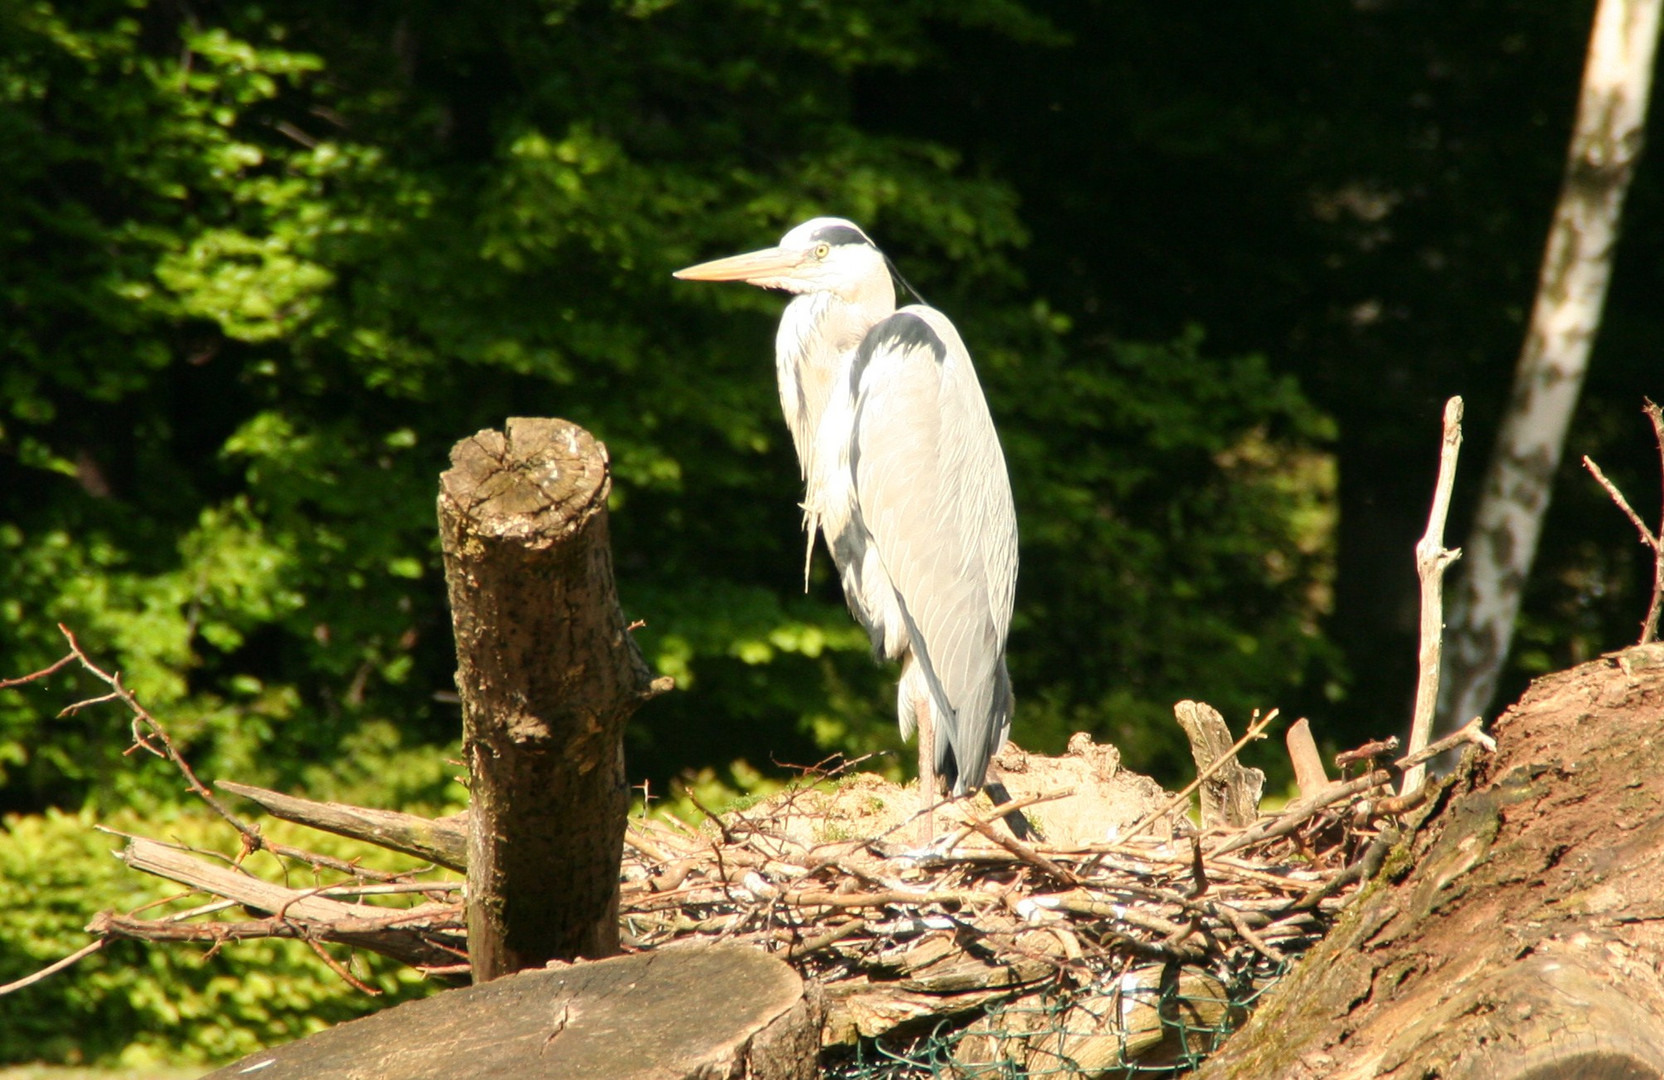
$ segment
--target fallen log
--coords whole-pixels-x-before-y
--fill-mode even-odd
[[[815,1076],[821,1018],[817,998],[790,967],[751,948],[720,947],[675,949],[521,973],[403,1005],[246,1058],[209,1075],[205,1080],[308,1080],[332,1075],[362,1080],[464,1080],[605,1077],[609,1080],[684,1080],[741,1076],[763,1080],[808,1080]]]
[[[1495,725],[1496,754],[1466,763],[1405,827],[1405,840],[1388,859],[1388,874],[1261,1004],[1253,1018],[1197,1075],[1200,1080],[1248,1078],[1491,1077],[1507,1080],[1609,1077],[1639,1080],[1664,1076],[1664,889],[1664,644],[1630,649],[1539,680]]]

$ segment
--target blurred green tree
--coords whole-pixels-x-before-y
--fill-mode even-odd
[[[1029,239],[1009,184],[939,142],[872,134],[855,117],[863,73],[916,71],[940,60],[939,28],[1055,52],[1064,40],[1048,22],[1005,0],[962,5],[518,4],[490,8],[232,4],[199,13],[142,2],[11,8],[5,27],[5,343],[0,644],[13,671],[41,665],[59,651],[54,622],[69,623],[172,723],[209,771],[284,784],[370,721],[386,718],[417,748],[454,739],[448,632],[430,522],[434,479],[453,440],[517,412],[561,413],[608,442],[617,476],[617,570],[649,657],[685,687],[638,726],[632,748],[645,776],[736,760],[808,761],[828,750],[894,747],[886,692],[821,557],[807,597],[799,583],[795,472],[774,401],[768,348],[775,297],[677,286],[667,269],[767,238],[811,213],[840,212],[866,222],[972,341],[1009,447],[1026,542],[1014,660],[1026,705],[1019,737],[1053,746],[1074,726],[1128,738],[1148,756],[1165,742],[1138,729],[1187,692],[1245,709],[1334,666],[1320,629],[1330,583],[1333,478],[1327,421],[1261,360],[1211,358],[1194,331],[1152,346],[1074,343],[1070,317],[1031,296],[1014,259]],[[62,722],[39,695],[8,695],[0,708],[9,807],[126,799],[141,781],[121,761],[120,721],[88,714]]]

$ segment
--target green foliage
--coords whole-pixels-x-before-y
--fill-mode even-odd
[[[1055,370],[1025,366],[1026,392],[1010,389],[1019,422],[1009,433],[1020,509],[1030,524],[1023,537],[1023,592],[1012,650],[1017,684],[1042,687],[1041,699],[1025,713],[1025,744],[1058,752],[1071,731],[1092,730],[1111,739],[1134,761],[1178,772],[1170,705],[1185,696],[1207,700],[1235,720],[1280,703],[1310,679],[1320,682],[1314,697],[1338,692],[1339,660],[1320,630],[1332,603],[1336,473],[1327,445],[1333,424],[1303,398],[1292,379],[1273,374],[1260,356],[1221,361],[1205,358],[1199,331],[1164,345],[1120,345],[1057,357]],[[1064,671],[1034,662],[1082,658]],[[1067,456],[1045,452],[1056,444],[1075,448]]]
[[[415,972],[374,955],[355,955],[350,962],[355,975],[385,995],[374,999],[346,986],[300,942],[264,940],[232,944],[210,956],[202,946],[163,946],[121,941],[80,962],[71,974],[40,982],[10,997],[0,1017],[0,1062],[43,1060],[138,1067],[164,1062],[210,1063],[250,1053],[428,991]],[[83,927],[95,910],[123,910],[179,894],[176,886],[136,875],[110,854],[122,844],[118,837],[92,831],[96,823],[234,855],[236,835],[223,822],[195,809],[139,815],[125,811],[101,820],[88,812],[6,817],[0,840],[0,900],[9,915],[0,925],[0,982],[10,982],[74,951],[88,942]],[[313,850],[342,857],[364,854],[367,865],[387,865],[387,855],[311,834],[304,839]],[[273,874],[272,857],[257,854],[248,865],[254,872]],[[269,833],[282,843],[300,839],[280,824]],[[149,910],[151,917],[187,907],[188,901]]]

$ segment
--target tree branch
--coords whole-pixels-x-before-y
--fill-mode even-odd
[[[1412,755],[1427,746],[1437,706],[1440,680],[1443,625],[1443,578],[1448,566],[1461,556],[1461,551],[1444,549],[1443,536],[1462,438],[1463,400],[1458,395],[1447,400],[1443,416],[1443,433],[1438,474],[1426,531],[1416,547],[1417,570],[1420,581],[1421,613],[1417,687],[1408,750]],[[1416,765],[1406,772],[1400,794],[1407,793],[1423,784],[1426,766]]]

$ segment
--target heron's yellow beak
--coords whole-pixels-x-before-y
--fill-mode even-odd
[[[802,252],[776,247],[772,247],[702,263],[676,271],[673,276],[679,279],[716,282],[739,281],[762,284],[781,277],[796,269],[804,258]]]

